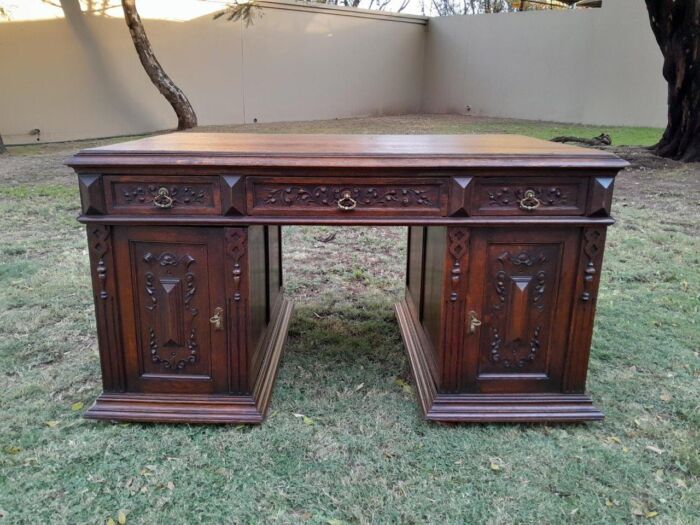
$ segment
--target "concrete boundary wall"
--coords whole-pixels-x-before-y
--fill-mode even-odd
[[[664,126],[666,117],[666,86],[661,76],[661,56],[652,34],[642,0],[605,0],[603,9],[428,18],[277,0],[260,0],[264,15],[251,26],[206,16],[184,22],[143,20],[155,51],[167,72],[190,98],[202,125],[320,119],[423,112],[440,113],[467,113],[478,115],[611,125]],[[40,129],[40,141],[57,141],[143,133],[174,128],[176,121],[172,110],[149,81],[138,60],[123,20],[70,12],[64,19],[0,23],[0,63],[3,73],[0,101],[0,130],[7,144],[37,142],[31,130]]]
[[[653,36],[644,2],[640,0],[604,0],[602,9],[529,12],[521,13],[434,18],[430,20],[426,41],[425,71],[422,109],[427,112],[444,113],[468,113],[474,115],[596,124],[663,127],[666,122],[666,84],[662,76],[662,56]]]
[[[184,22],[144,19],[144,25],[160,63],[191,100],[201,125],[314,119],[419,112],[422,93],[425,18],[322,6],[301,5],[281,0],[259,2],[264,14],[248,27],[243,23],[212,19],[212,14]],[[3,72],[0,101],[0,130],[7,144],[35,142],[37,137],[28,133],[39,128],[41,141],[56,141],[142,133],[167,129],[177,125],[173,111],[150,82],[140,64],[123,19],[69,12],[61,19],[0,23],[0,62]]]

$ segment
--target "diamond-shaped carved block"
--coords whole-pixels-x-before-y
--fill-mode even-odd
[[[102,176],[98,174],[82,174],[78,176],[79,184],[79,188],[83,214],[88,215],[102,215],[106,213]]]
[[[221,177],[221,189],[222,211],[223,215],[246,215],[244,177],[238,176],[227,175]]]
[[[161,336],[163,340],[163,346],[175,346],[179,347],[184,346],[183,327],[184,323],[183,308],[183,293],[180,279],[164,277],[160,279],[160,283],[162,291],[162,299],[163,311],[161,315]]]
[[[450,179],[449,202],[448,214],[451,216],[469,216],[469,202],[471,198],[472,186],[473,177],[453,177]]]
[[[610,216],[612,197],[614,182],[614,177],[593,177],[590,183],[590,187],[588,211],[587,216]]]

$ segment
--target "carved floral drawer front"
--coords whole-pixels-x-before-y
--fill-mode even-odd
[[[532,178],[518,177],[520,178],[486,178],[478,179],[472,194],[471,209],[471,215],[585,215],[588,179],[576,177],[561,179]]]
[[[396,178],[384,178],[375,184],[365,183],[358,179],[346,178],[264,178],[250,177],[247,184],[248,212],[252,215],[285,215],[292,209],[295,214],[322,215],[350,215],[358,213],[386,216],[399,215],[414,215],[441,216],[446,214],[447,200],[446,180],[442,179]]]
[[[172,176],[108,176],[104,176],[107,212],[118,214],[168,214],[183,215],[220,214],[221,200],[219,178],[203,176],[194,177]]]

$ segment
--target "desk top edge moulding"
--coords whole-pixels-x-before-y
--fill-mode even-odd
[[[384,135],[200,133],[180,132],[149,137],[121,143],[85,149],[70,159],[68,164],[77,169],[85,166],[130,164],[134,165],[225,166],[253,167],[262,166],[292,167],[296,166],[319,167],[398,167],[419,168],[540,167],[622,169],[628,164],[611,153],[516,135],[497,134],[481,135]]]
[[[95,305],[103,392],[85,415],[93,419],[197,423],[260,423],[265,419],[293,307],[283,292],[281,224],[408,225],[408,247],[405,296],[396,306],[397,319],[414,376],[420,409],[428,420],[463,422],[568,422],[603,419],[585,389],[596,302],[607,227],[615,222],[610,214],[615,175],[628,164],[611,153],[512,135],[360,135],[173,133],[83,150],[66,162],[77,171],[82,207],[78,220],[86,225]]]

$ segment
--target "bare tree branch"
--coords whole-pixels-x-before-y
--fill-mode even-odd
[[[126,22],[130,32],[135,49],[146,72],[154,85],[172,106],[177,116],[179,130],[192,128],[197,126],[197,117],[188,99],[184,93],[165,72],[155,55],[153,51],[137,10],[134,0],[122,0],[122,5]]]

